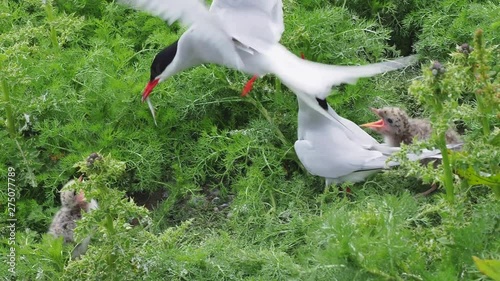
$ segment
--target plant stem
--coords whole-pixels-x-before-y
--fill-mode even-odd
[[[487,111],[483,103],[483,101],[482,96],[476,93],[477,109],[479,111],[480,115],[480,119],[483,129],[483,133],[485,137],[488,137],[490,134],[490,126],[489,121],[486,115],[487,113]]]
[[[451,203],[455,202],[454,201],[454,193],[453,176],[449,157],[446,145],[446,140],[445,133],[446,132],[442,133],[438,136],[438,148],[440,149],[442,157],[442,164],[444,172],[444,180],[443,182],[445,187],[447,200]]]
[[[4,94],[7,123],[7,127],[11,138],[15,138],[15,133],[14,122],[12,114],[12,109],[10,101],[10,96],[7,83],[4,78],[3,80],[2,78],[2,87]]]
[[[272,118],[269,114],[266,108],[263,107],[261,103],[257,100],[251,97],[247,99],[247,101],[254,105],[265,118],[271,125],[276,133],[278,138],[279,138],[283,145],[287,147],[290,146],[290,145],[286,138],[283,134],[276,126]]]
[[[34,173],[32,167],[31,169],[30,164],[28,161],[26,157],[26,152],[25,154],[23,150],[17,139],[15,139],[15,142],[19,150],[27,169],[27,176],[26,178],[31,180],[31,186],[36,188],[38,186],[37,184],[36,177]]]
[[[271,201],[272,208],[271,212],[273,213],[275,212],[277,207],[275,197],[274,199],[273,191],[272,189],[268,189]]]
[[[487,117],[488,111],[488,106],[485,102],[485,97],[490,94],[489,80],[487,62],[485,55],[486,51],[484,47],[483,36],[483,31],[480,29],[475,32],[474,37],[474,42],[475,48],[474,52],[477,52],[476,62],[477,66],[474,68],[477,72],[480,84],[481,89],[480,93],[476,91],[475,95],[477,103],[477,109],[480,114],[480,119],[483,129],[484,136],[487,137],[490,135],[490,126],[489,121]]]
[[[437,138],[437,142],[438,148],[441,152],[442,158],[442,164],[444,172],[444,177],[443,182],[446,191],[446,195],[448,202],[453,203],[454,201],[454,193],[453,176],[447,147],[446,146],[446,130],[443,132],[438,132]],[[435,108],[437,112],[442,113],[443,111],[443,106],[437,97],[441,94],[441,90],[439,87],[434,90],[434,94]]]
[[[277,94],[281,94],[282,92],[281,82],[280,79],[279,80],[276,76],[275,81],[275,86],[276,92]]]
[[[59,48],[59,42],[58,44],[57,34],[53,24],[54,20],[53,14],[52,3],[51,1],[47,1],[45,4],[45,8],[47,16],[47,19],[49,23],[50,27],[50,36],[51,42],[54,48]]]

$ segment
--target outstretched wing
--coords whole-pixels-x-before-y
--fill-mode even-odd
[[[284,30],[283,17],[283,9],[281,0],[214,0],[210,8],[210,12],[217,16],[222,23],[229,34],[243,44],[260,52],[268,48],[272,44],[278,43]]]
[[[236,51],[232,36],[230,35],[223,22],[221,22],[219,17],[209,12],[208,8],[204,2],[200,0],[118,0],[118,2],[136,9],[147,12],[151,14],[159,17],[170,24],[177,21],[189,27],[193,27],[188,31],[197,31],[192,36],[196,36],[196,42],[200,45],[212,46],[211,50],[216,50],[221,57],[223,62],[239,70],[243,64]]]
[[[205,3],[199,0],[154,0],[118,0],[118,2],[131,7],[135,9],[147,12],[153,15],[157,16],[171,24],[178,20],[186,26],[190,26],[196,22],[203,21],[209,19],[211,16]]]

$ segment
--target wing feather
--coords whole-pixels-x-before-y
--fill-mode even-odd
[[[203,1],[197,0],[122,0],[118,0],[118,2],[138,10],[142,10],[151,14],[157,16],[171,24],[178,20],[186,26],[190,26],[196,22],[206,20],[211,17],[207,6]]]
[[[210,12],[216,15],[223,24],[230,35],[242,43],[260,52],[264,51],[272,44],[278,43],[284,30],[282,0],[214,0],[210,8]]]
[[[204,44],[212,46],[212,49],[217,51],[223,62],[229,66],[237,69],[241,69],[243,65],[242,61],[237,53],[234,45],[233,38],[227,31],[223,24],[218,17],[209,12],[207,5],[203,1],[197,0],[118,0],[118,2],[131,7],[135,9],[147,12],[153,15],[157,16],[171,24],[176,21],[178,21],[191,28],[186,32],[195,31],[195,34],[189,34],[195,37],[197,45],[202,45]]]

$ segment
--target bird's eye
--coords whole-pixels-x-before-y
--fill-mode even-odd
[[[393,120],[390,118],[388,118],[387,121],[390,125],[391,124],[393,123]]]

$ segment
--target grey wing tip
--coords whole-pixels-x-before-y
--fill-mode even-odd
[[[419,61],[418,60],[419,58],[417,54],[413,54],[415,55],[411,55],[406,57],[400,58],[404,61],[401,63],[404,63],[408,65],[414,64]]]
[[[117,3],[124,5],[129,5],[129,6],[133,5],[133,1],[129,0],[116,0]]]
[[[465,143],[461,142],[459,143],[451,144],[447,144],[447,148],[453,150],[458,151],[456,150],[461,150],[463,148],[464,144]]]
[[[404,57],[403,57],[395,59],[396,60],[388,61],[387,64],[388,66],[395,69],[403,68],[409,66],[418,62],[418,55],[412,55]]]

